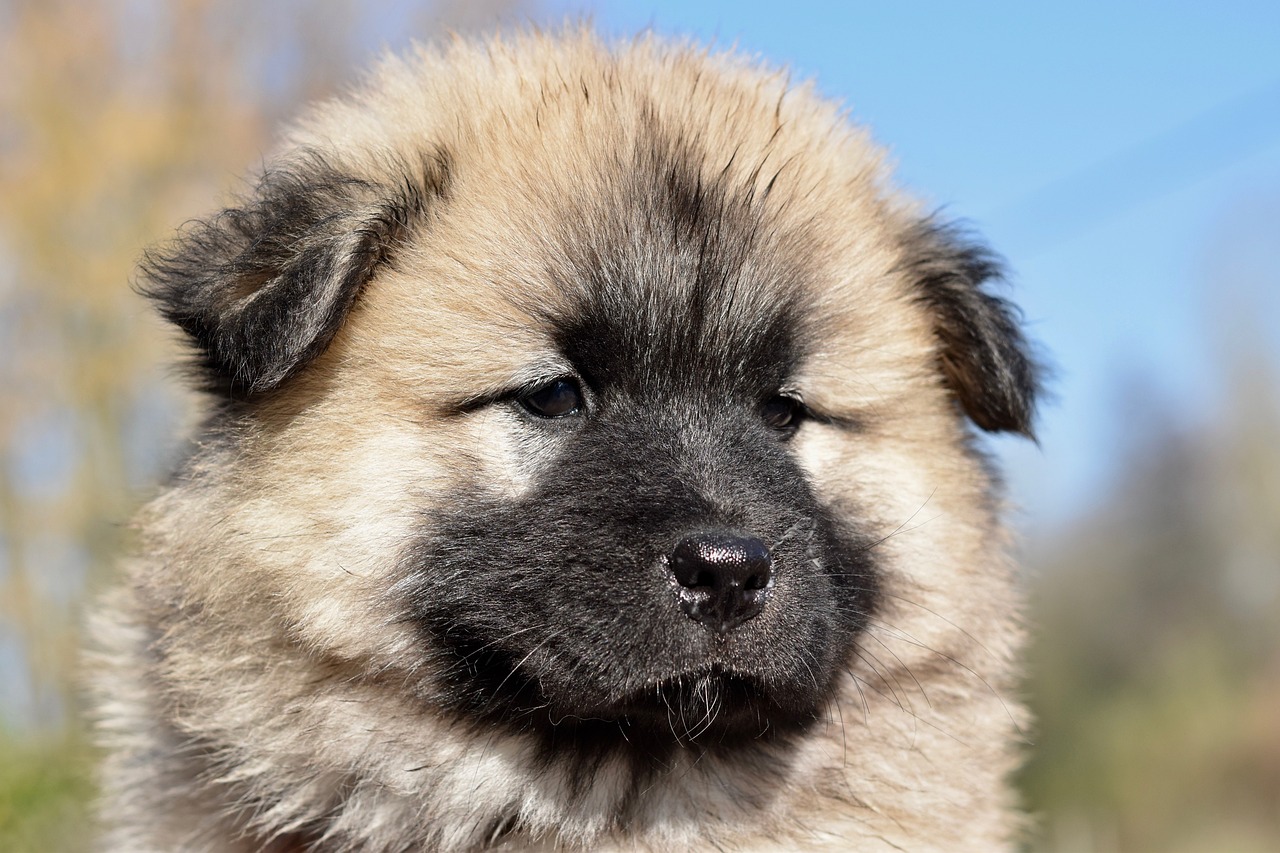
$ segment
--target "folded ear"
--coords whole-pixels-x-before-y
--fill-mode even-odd
[[[1016,307],[988,291],[991,284],[1001,280],[1001,263],[989,249],[958,228],[928,218],[909,230],[904,246],[906,274],[913,280],[919,298],[931,311],[939,344],[939,367],[962,410],[978,426],[987,431],[1009,431],[1032,437],[1035,406],[1040,389],[1039,371],[1020,328]]]
[[[171,246],[146,254],[141,266],[141,291],[157,303],[161,314],[189,335],[210,388],[236,396],[273,390],[324,351],[343,322],[363,286],[433,201],[447,193],[448,163],[444,153],[436,152],[415,167],[385,170],[404,177],[394,185],[348,176],[317,154],[307,153],[264,174],[249,201],[189,227]]]

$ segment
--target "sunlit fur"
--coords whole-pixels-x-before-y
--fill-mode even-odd
[[[1036,377],[1010,308],[989,290],[998,264],[963,232],[935,221],[892,187],[882,152],[828,100],[753,60],[647,37],[613,46],[573,31],[450,45],[384,61],[355,93],[313,109],[294,127],[251,195],[146,258],[143,288],[190,338],[194,380],[209,393],[209,414],[193,455],[137,520],[141,546],[94,617],[98,733],[109,752],[103,776],[104,847],[117,851],[470,850],[997,850],[1013,845],[1021,822],[1008,784],[1026,722],[1013,679],[1022,634],[998,491],[973,434],[979,428],[1030,433]],[[718,647],[659,595],[585,578],[607,564],[649,578],[637,553],[686,523],[756,526],[779,556],[779,590],[759,615]],[[510,395],[566,374],[587,376],[587,411],[575,421],[537,422]],[[810,413],[789,438],[755,422],[748,389],[794,395]],[[656,727],[609,718],[641,684],[674,715]],[[747,738],[725,702],[745,702],[763,723],[795,695],[771,732]],[[501,657],[449,648],[460,625],[476,631]],[[630,406],[625,435],[595,419],[616,397]],[[686,641],[715,667],[669,671]],[[475,669],[505,664],[522,694]],[[604,725],[565,719],[577,697]],[[740,696],[722,672],[745,672],[757,685]],[[484,590],[497,582],[520,589],[507,600]],[[591,599],[601,588],[619,593],[619,606]],[[596,457],[574,455],[590,433]]]

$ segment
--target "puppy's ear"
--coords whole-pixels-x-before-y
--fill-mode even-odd
[[[392,186],[348,176],[312,152],[265,173],[249,201],[189,227],[172,246],[146,254],[142,263],[140,291],[156,302],[163,316],[188,333],[210,389],[238,396],[273,390],[325,350],[342,323],[363,286],[433,200],[447,193],[448,165],[446,156],[439,152],[416,167],[387,170],[404,176],[403,182]]]
[[[1020,328],[1018,311],[1009,303],[988,291],[991,284],[1001,280],[1001,262],[988,248],[965,233],[962,229],[927,219],[909,230],[904,246],[906,274],[913,280],[919,298],[931,310],[939,343],[940,369],[963,412],[982,430],[1015,432],[1033,438],[1033,418],[1040,387],[1039,371]]]

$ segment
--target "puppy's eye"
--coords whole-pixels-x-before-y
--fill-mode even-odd
[[[568,379],[560,379],[539,387],[516,398],[520,405],[530,413],[543,418],[560,418],[579,413],[582,405],[582,397],[577,383]]]
[[[788,437],[795,432],[804,416],[805,412],[803,404],[798,400],[789,396],[779,394],[768,399],[762,404],[760,412],[761,418],[768,427],[782,433]]]

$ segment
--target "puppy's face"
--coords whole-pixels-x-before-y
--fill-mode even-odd
[[[818,496],[794,449],[801,431],[856,429],[806,405],[798,380],[806,297],[797,289],[755,280],[744,270],[656,261],[644,254],[583,270],[560,304],[539,312],[534,324],[542,341],[507,387],[460,404],[458,418],[483,417],[492,423],[483,440],[508,460],[497,472],[474,471],[424,514],[422,541],[405,555],[409,580],[399,586],[430,646],[446,649],[451,701],[458,711],[528,730],[580,734],[583,728],[601,728],[619,739],[759,737],[813,720],[872,605],[875,583],[866,534],[858,529],[850,507],[827,507]],[[485,477],[519,483],[516,489],[495,488]]]
[[[237,487],[298,508],[309,524],[330,531],[310,552],[293,554],[278,598],[295,604],[288,624],[311,647],[367,663],[369,674],[395,670],[420,702],[463,720],[573,743],[726,745],[793,734],[821,718],[863,636],[907,578],[946,573],[951,549],[973,552],[987,480],[968,445],[966,417],[986,429],[1028,431],[1035,377],[1007,307],[982,288],[996,270],[983,250],[889,200],[867,143],[803,97],[793,107],[780,80],[713,79],[692,66],[673,72],[645,59],[625,74],[612,64],[591,65],[579,89],[553,86],[559,66],[523,71],[545,75],[540,98],[485,76],[459,79],[457,103],[416,106],[402,85],[323,115],[248,204],[194,231],[174,254],[150,261],[151,290],[167,315],[191,334],[212,386],[232,400],[223,426],[236,446]],[[942,520],[904,552],[889,541],[930,501]],[[360,593],[339,593],[328,562],[363,580]],[[295,602],[316,587],[331,606]],[[694,108],[702,94],[723,107],[713,115]]]

